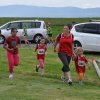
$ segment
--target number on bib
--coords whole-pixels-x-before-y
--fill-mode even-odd
[[[85,66],[85,62],[83,61],[78,61],[78,66],[82,67]]]
[[[44,49],[38,49],[38,54],[44,54]]]

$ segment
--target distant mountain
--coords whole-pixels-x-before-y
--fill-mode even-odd
[[[53,18],[51,17],[56,18],[69,18],[84,17],[100,17],[100,8],[89,8],[85,9],[74,7],[43,7],[33,6],[17,5],[10,5],[8,6],[0,6],[0,17],[49,17]]]

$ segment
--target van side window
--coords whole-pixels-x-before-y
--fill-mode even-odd
[[[98,24],[92,23],[90,24],[85,24],[83,30],[84,33],[97,34],[99,33],[100,35],[99,29],[100,31],[100,25]]]
[[[83,32],[83,30],[84,24],[79,25],[75,26],[76,33],[77,32]]]

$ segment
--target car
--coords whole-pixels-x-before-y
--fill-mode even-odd
[[[82,48],[86,51],[96,52],[100,52],[100,22],[86,22],[82,23],[76,24],[72,27],[71,32],[74,36],[74,48],[80,47],[84,47]]]
[[[0,27],[1,32],[0,37],[0,44],[4,43],[5,39],[11,35],[10,32],[11,32],[11,28],[17,28],[17,32],[18,30],[17,34],[23,42],[24,39],[23,37],[24,37],[23,31],[24,33],[24,27],[28,28],[27,29],[28,39],[30,41],[34,41],[35,43],[41,38],[46,36],[47,35],[47,31],[45,22],[40,20],[20,20],[18,21],[12,21],[8,22],[1,26]]]

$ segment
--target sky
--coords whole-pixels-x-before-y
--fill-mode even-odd
[[[100,7],[100,0],[0,0],[0,6],[9,5],[24,5],[39,6],[54,7],[70,7],[68,6],[73,7],[88,8],[91,8]]]

